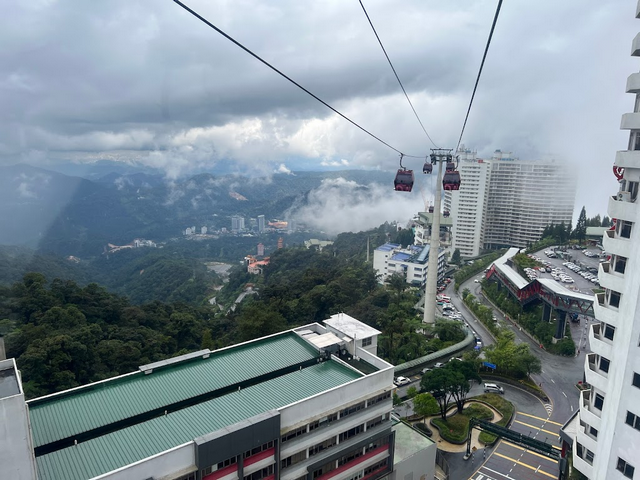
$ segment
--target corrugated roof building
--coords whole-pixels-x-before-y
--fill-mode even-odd
[[[132,373],[25,402],[23,396],[11,396],[12,411],[22,438],[9,434],[0,439],[0,452],[12,443],[13,451],[28,452],[15,458],[3,472],[16,479],[65,480],[103,479],[232,480],[318,479],[377,478],[393,473],[394,432],[390,415],[392,409],[393,367],[363,347],[354,330],[376,336],[379,332],[341,313],[334,320],[330,330],[317,323],[216,351],[205,350],[144,366]],[[9,401],[0,395],[0,413]],[[30,421],[31,435],[25,435],[26,427]],[[10,377],[20,381],[17,371]]]

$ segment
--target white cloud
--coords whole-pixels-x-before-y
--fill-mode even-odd
[[[356,232],[376,227],[385,222],[397,221],[403,224],[409,221],[416,212],[423,210],[423,203],[419,192],[415,190],[410,193],[393,191],[392,178],[389,185],[374,184],[364,186],[341,178],[324,180],[319,188],[309,192],[306,203],[300,206],[294,206],[288,213],[289,217],[332,235],[347,231]]]
[[[25,198],[37,198],[37,196],[35,192],[31,190],[32,186],[28,183],[27,182],[23,182],[21,183],[20,183],[17,189],[18,192],[20,197]]]
[[[284,163],[281,163],[276,171],[279,173],[282,173],[291,175],[292,173],[292,172],[289,168],[288,169]]]

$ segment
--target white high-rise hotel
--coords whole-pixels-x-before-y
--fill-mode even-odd
[[[568,168],[562,162],[545,160],[533,161],[523,161],[512,157],[511,153],[496,151],[491,159],[484,160],[476,157],[476,152],[462,148],[458,153],[461,188],[456,192],[446,191],[444,200],[445,210],[449,210],[453,218],[453,249],[459,248],[463,257],[477,256],[483,249],[493,249],[508,246],[524,247],[540,239],[543,229],[551,223],[568,225],[572,219],[576,186],[574,176],[568,174]]]
[[[628,77],[626,92],[636,94],[634,113],[623,114],[621,128],[630,131],[629,149],[616,153],[614,170],[620,181],[620,190],[609,198],[607,214],[616,219],[615,229],[607,231],[603,239],[603,246],[611,256],[610,261],[600,264],[599,277],[604,293],[597,294],[594,303],[594,314],[599,323],[592,325],[589,335],[592,352],[585,360],[585,380],[592,387],[581,394],[576,436],[573,446],[574,467],[591,479],[609,479],[640,478],[640,206],[637,200],[640,181],[640,90],[640,73],[635,73]],[[640,33],[632,43],[632,56],[640,56]],[[638,3],[636,18],[640,18],[640,2]]]

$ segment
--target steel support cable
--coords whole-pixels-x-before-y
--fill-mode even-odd
[[[394,151],[408,158],[424,158],[424,156],[419,156],[407,155],[389,144],[370,132],[314,94],[271,64],[229,35],[179,0],[172,0],[177,4],[198,19],[240,48],[271,69],[287,80],[337,114],[370,136]]]
[[[374,26],[362,1],[363,0],[359,0],[359,2],[367,19],[390,66],[405,96],[415,116],[423,130],[428,139],[432,143],[435,148],[439,148],[432,139],[426,130],[413,105],[398,75],[376,30]]]
[[[476,80],[471,98],[465,118],[462,128],[460,136],[456,147],[455,152],[457,152],[460,145],[474,99],[481,75],[485,61],[495,28],[502,4],[502,0],[498,0],[498,4],[497,7],[490,32],[484,52],[478,74]]]

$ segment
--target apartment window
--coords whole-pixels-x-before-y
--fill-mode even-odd
[[[598,410],[602,410],[603,405],[604,401],[604,397],[601,395],[597,393],[596,394],[594,400],[594,407],[598,409]]]
[[[631,412],[627,411],[627,413],[625,423],[640,431],[640,416],[635,415]]]
[[[636,387],[640,388],[640,374],[634,372],[634,374],[632,384]]]
[[[368,337],[370,338],[366,338],[362,339],[362,347],[366,347],[372,345],[372,337]]]
[[[349,407],[345,409],[340,412],[340,418],[342,418],[357,412],[365,408],[365,402],[361,402],[357,404]]]
[[[293,430],[286,433],[282,437],[281,442],[284,443],[296,437],[304,434],[307,433],[307,425],[303,426]]]
[[[595,456],[593,452],[588,449],[584,449],[586,450],[584,459],[590,464],[593,464],[593,461]]]
[[[342,442],[357,435],[363,431],[364,429],[364,425],[362,424],[348,430],[340,434],[339,439],[340,442]]]
[[[608,373],[610,365],[610,361],[604,357],[600,357],[600,362],[599,366],[600,370],[606,373]]]
[[[613,340],[615,332],[615,327],[612,326],[608,324],[604,324],[604,337],[610,340]]]
[[[380,402],[382,402],[390,398],[391,396],[391,392],[387,391],[375,397],[371,398],[367,400],[367,406],[370,407]]]
[[[274,474],[274,467],[275,466],[271,465],[250,475],[244,476],[243,480],[259,480],[266,477],[270,476]]]
[[[627,258],[625,257],[620,256],[616,256],[615,258],[615,262],[614,267],[615,272],[623,274],[625,273]]]
[[[590,425],[589,430],[590,435],[594,437],[595,438],[597,438],[598,434],[598,430],[591,426]]]
[[[607,290],[608,299],[608,303],[610,307],[618,308],[620,304],[621,293],[611,290]]]
[[[313,456],[335,445],[336,445],[336,440],[335,436],[334,436],[310,448],[309,449],[309,457]]]
[[[618,220],[616,224],[618,233],[619,233],[620,237],[629,239],[631,235],[632,226],[632,222],[626,221],[622,221]]]
[[[305,450],[301,450],[303,451],[297,453],[282,460],[281,461],[281,468],[285,468],[289,466],[294,465],[298,463],[307,459],[307,451]]]
[[[632,479],[634,474],[634,467],[627,463],[626,461],[619,457],[618,460],[616,469],[621,472],[622,472],[625,477]]]
[[[312,431],[318,428],[337,420],[338,416],[337,412],[324,417],[319,419],[309,424],[309,431]]]

